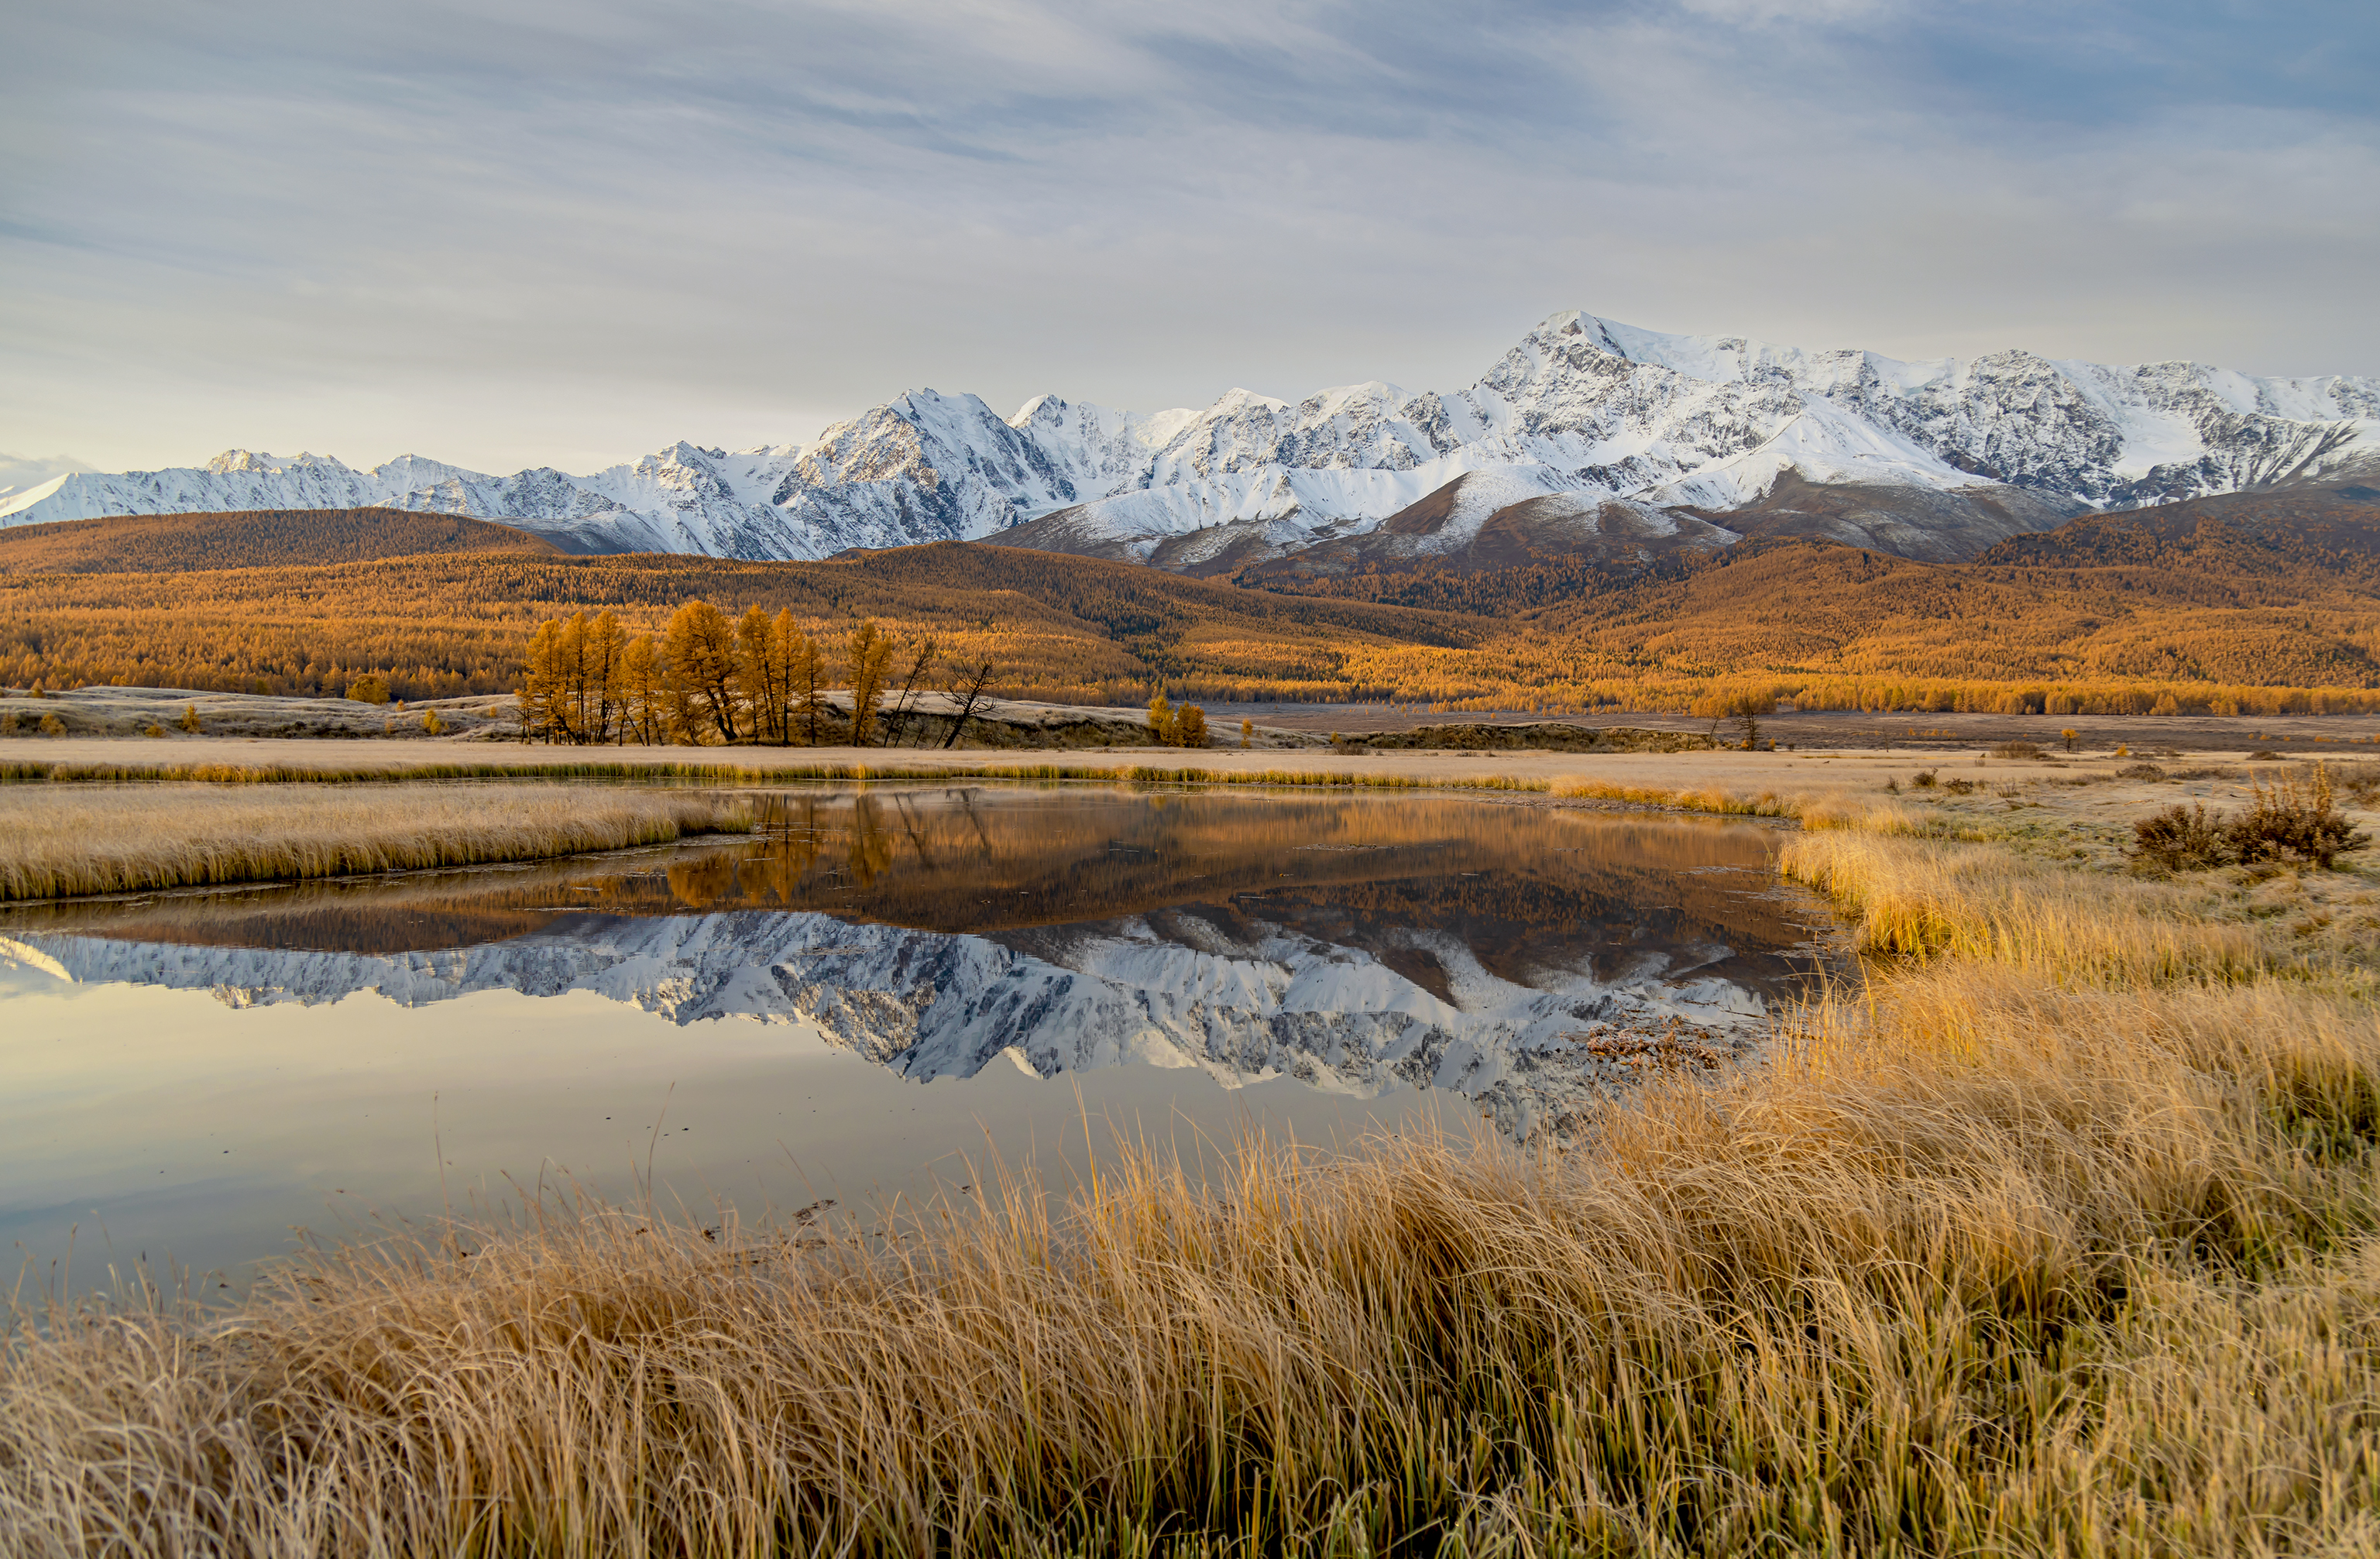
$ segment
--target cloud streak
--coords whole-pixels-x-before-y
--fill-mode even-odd
[[[107,467],[195,461],[231,443],[377,461],[408,447],[492,470],[548,462],[584,469],[675,439],[784,443],[914,384],[978,391],[1004,409],[1042,390],[1140,408],[1201,402],[1235,383],[1285,396],[1366,376],[1451,388],[1548,311],[1574,305],[1648,325],[1928,356],[2013,347],[2116,361],[2192,355],[2262,372],[2380,371],[2380,329],[2365,277],[2380,223],[2380,128],[2363,84],[2380,71],[2380,22],[2325,0],[2265,16],[2234,7],[1693,0],[1693,5],[744,5],[221,6],[103,3],[28,18],[0,128],[15,152],[0,173],[0,444],[68,450]]]

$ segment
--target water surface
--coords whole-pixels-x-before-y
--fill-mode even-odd
[[[1583,1042],[1593,1034],[1685,1031],[1741,1046],[1818,965],[1828,920],[1815,902],[1775,880],[1769,827],[1463,798],[941,786],[801,791],[771,798],[760,835],[531,865],[23,907],[0,916],[0,1234],[45,1261],[74,1243],[83,1272],[145,1254],[238,1273],[309,1229],[439,1217],[566,1176],[620,1197],[650,1182],[665,1200],[778,1212],[831,1199],[850,1209],[972,1184],[993,1157],[1059,1170],[1109,1149],[1115,1127],[1196,1147],[1253,1126],[1321,1142],[1424,1116],[1460,1130],[1483,1118],[1515,1135],[1569,1130],[1582,1110],[1637,1075]]]

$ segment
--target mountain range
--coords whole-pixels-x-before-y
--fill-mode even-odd
[[[586,477],[541,467],[498,478],[410,455],[362,471],[328,457],[229,451],[198,469],[63,475],[0,500],[0,526],[128,514],[387,506],[504,520],[578,553],[662,552],[750,559],[805,559],[942,540],[979,540],[1145,563],[1203,576],[1266,567],[1327,573],[1428,562],[1500,564],[1548,554],[1639,559],[1722,547],[1749,535],[1807,535],[1937,562],[1963,559],[2011,536],[2051,529],[2082,514],[2249,490],[2380,478],[2380,380],[2350,377],[2263,378],[2186,361],[2113,367],[2012,351],[1911,363],[1857,350],[1804,351],[1733,337],[1662,335],[1571,311],[1548,317],[1464,389],[1412,394],[1378,381],[1323,391],[1293,404],[1235,389],[1205,408],[1135,414],[1041,396],[1005,420],[977,396],[915,389],[799,445],[735,451],[686,443]]]

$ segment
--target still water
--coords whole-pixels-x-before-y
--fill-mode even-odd
[[[847,1212],[971,1185],[1001,1162],[1062,1180],[1132,1135],[1193,1153],[1254,1127],[1321,1144],[1419,1125],[1558,1137],[1635,1075],[1597,1036],[1685,1032],[1721,1051],[1755,1044],[1770,1005],[1799,991],[1828,956],[1828,919],[1817,902],[1775,879],[1768,827],[1475,799],[930,786],[772,795],[759,835],[528,865],[242,891],[168,895],[0,910],[0,1237],[44,1270],[73,1249],[74,1285],[141,1258],[215,1270],[230,1285],[306,1229],[329,1239],[518,1203],[542,1182],[764,1218],[832,1200]]]

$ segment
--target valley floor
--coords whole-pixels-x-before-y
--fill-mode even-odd
[[[1841,905],[1868,959],[1866,984],[1781,1015],[1769,1063],[1712,1083],[1680,1076],[1601,1110],[1574,1150],[1536,1156],[1403,1139],[1325,1163],[1254,1142],[1223,1190],[1145,1160],[1053,1206],[1016,1183],[966,1205],[931,1207],[891,1247],[776,1230],[674,1228],[640,1211],[553,1203],[532,1224],[323,1258],[224,1328],[195,1334],[166,1309],[24,1315],[0,1358],[0,1542],[19,1553],[1188,1553],[2349,1554],[2380,1546],[2380,1021],[2374,1018],[2374,871],[2222,871],[2148,883],[2110,868],[2118,822],[2195,788],[2221,799],[2258,764],[2117,774],[2119,762],[1945,767],[1912,798],[1916,762],[1886,754],[1311,759],[1347,775],[1544,780],[1692,806],[1804,794],[1781,865]],[[340,757],[401,769],[409,749],[340,743]],[[293,762],[300,754],[225,743],[223,761]],[[1264,761],[1205,753],[1217,774]]]

